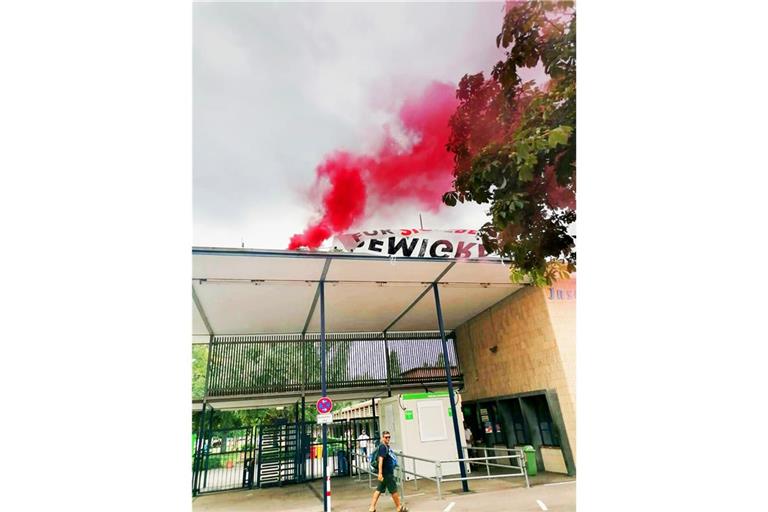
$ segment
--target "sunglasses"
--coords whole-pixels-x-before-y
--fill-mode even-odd
[[[392,437],[388,435],[386,436],[382,436],[386,439],[388,439]]]

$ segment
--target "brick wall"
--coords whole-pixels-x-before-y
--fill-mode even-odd
[[[559,350],[567,387],[567,393],[558,391],[561,408],[564,418],[571,418],[570,426],[566,423],[573,452],[575,457],[575,441],[576,431],[575,418],[576,390],[576,278],[557,282],[551,287],[544,290],[545,299],[555,337]]]
[[[549,300],[550,290],[533,287],[526,287],[465,323],[456,330],[458,354],[464,376],[465,387],[461,396],[467,401],[545,389],[555,389],[558,395],[567,437],[576,460],[575,415],[575,298],[567,304]],[[494,354],[489,350],[492,346],[498,346]]]

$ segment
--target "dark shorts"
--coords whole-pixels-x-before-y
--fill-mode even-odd
[[[397,485],[396,480],[394,474],[383,474],[383,481],[378,481],[377,491],[383,494],[387,489],[391,495],[397,491]]]

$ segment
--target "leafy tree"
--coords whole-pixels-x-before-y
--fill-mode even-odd
[[[508,2],[502,29],[495,43],[506,50],[504,60],[497,63],[487,80],[482,73],[462,77],[457,92],[459,105],[450,122],[452,132],[447,148],[454,153],[454,189],[444,194],[443,201],[450,206],[466,201],[489,203],[491,220],[479,230],[486,250],[509,258],[512,263],[512,279],[518,281],[529,276],[535,284],[541,285],[566,276],[576,265],[575,241],[568,231],[568,226],[575,222],[576,153],[576,15],[571,1],[516,1]],[[542,88],[521,79],[520,69],[533,67],[542,64],[549,80]]]
[[[397,352],[393,350],[390,350],[389,355],[389,361],[390,375],[392,379],[396,379],[401,378],[402,374],[402,369],[399,361],[399,357]]]
[[[319,388],[320,382],[320,358],[319,341],[307,341],[301,344],[302,358],[303,364],[302,371],[303,381],[306,385],[307,389]]]
[[[327,373],[327,384],[344,382],[349,380],[348,371],[348,362],[350,343],[347,341],[328,342],[328,349],[332,351],[329,355],[331,356],[328,362]]]
[[[194,344],[192,346],[192,399],[203,399],[205,392],[205,381],[208,353],[208,345]]]

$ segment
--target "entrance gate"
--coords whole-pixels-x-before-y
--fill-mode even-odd
[[[268,487],[297,481],[297,461],[299,453],[298,446],[298,433],[295,424],[279,424],[277,425],[262,425],[259,430],[259,435],[257,469],[257,479],[256,486],[261,487]]]
[[[197,495],[209,492],[229,490],[249,487],[253,486],[254,454],[255,446],[252,427],[245,428],[217,429],[206,430],[204,437],[198,440],[198,449],[193,460],[193,494]]]
[[[277,425],[262,425],[259,429],[256,469],[256,487],[281,486],[285,484],[306,482],[321,479],[323,475],[322,426],[311,422],[300,422]],[[352,475],[352,455],[361,451],[361,441],[357,439],[364,430],[370,439],[364,443],[369,450],[378,437],[378,419],[374,417],[337,420],[328,425],[327,440],[328,457],[331,477]]]
[[[193,495],[256,487],[260,488],[312,481],[323,478],[322,425],[310,422],[299,422],[224,429],[212,429],[213,408],[206,404],[200,417],[193,459]],[[330,477],[351,476],[353,454],[362,452],[363,445],[370,452],[379,436],[378,417],[339,419],[328,425],[327,444]],[[358,438],[364,430],[368,438],[364,441]]]

